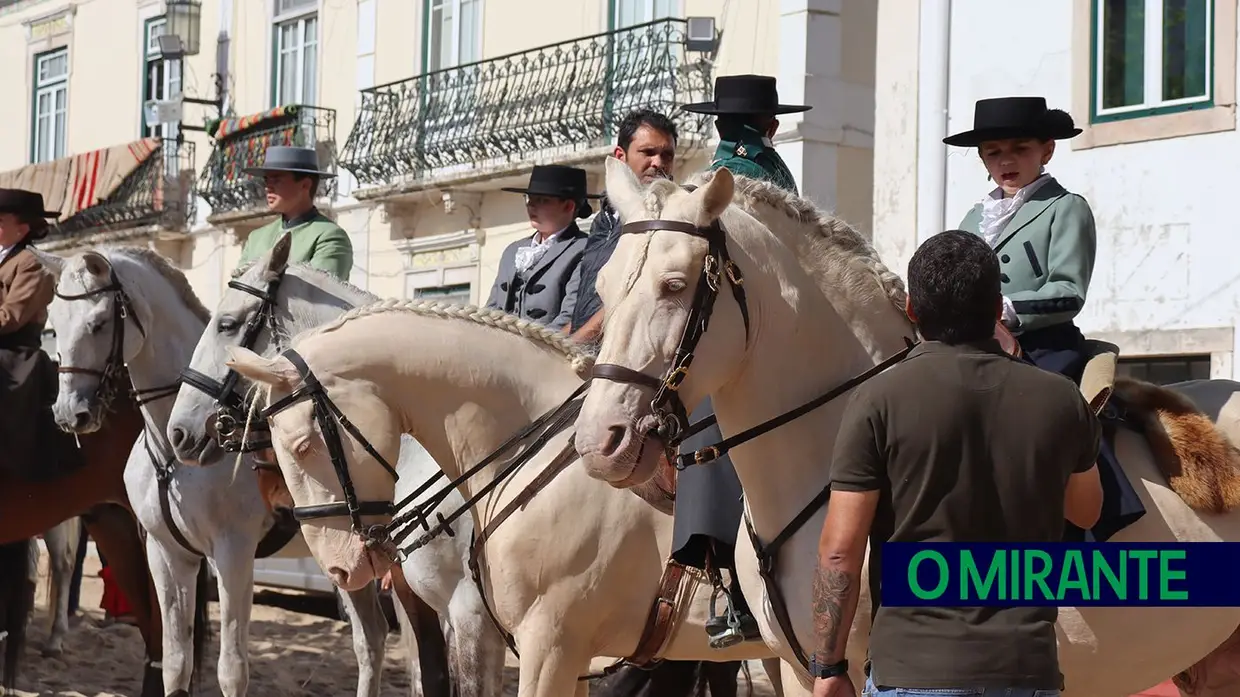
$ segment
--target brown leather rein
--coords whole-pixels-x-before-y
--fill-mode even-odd
[[[663,376],[659,378],[616,364],[595,364],[592,377],[647,387],[656,390],[650,405],[657,424],[645,435],[658,437],[667,449],[669,461],[673,458],[673,451],[683,440],[717,422],[714,414],[692,424],[688,423],[687,410],[677,394],[692,363],[696,348],[707,328],[719,290],[721,276],[726,274],[745,324],[746,342],[749,338],[749,316],[741,271],[729,255],[726,243],[726,233],[718,219],[706,228],[682,221],[654,219],[622,225],[621,234],[667,231],[679,232],[705,239],[709,245],[703,263],[702,280],[697,284],[685,327],[673,358]],[[743,519],[757,557],[759,573],[765,585],[780,629],[803,668],[808,669],[808,656],[797,639],[783,594],[775,576],[779,549],[830,499],[829,483],[768,543],[764,544],[758,537],[747,514]],[[675,458],[676,468],[681,471],[691,465],[702,465],[717,459],[734,447],[775,429],[837,398],[904,359],[917,344],[906,337],[906,348],[807,403],[714,444]]]

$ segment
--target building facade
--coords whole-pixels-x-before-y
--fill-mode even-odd
[[[710,120],[675,110],[678,104],[709,99],[716,76],[750,72],[777,75],[782,100],[814,104],[815,110],[782,119],[776,142],[804,194],[867,229],[871,217],[874,114],[874,41],[878,14],[871,0],[378,0],[201,0],[197,53],[167,52],[168,0],[0,0],[0,62],[19,69],[0,72],[5,94],[26,96],[0,102],[0,118],[13,126],[0,135],[0,181],[29,183],[81,204],[80,219],[61,218],[62,231],[42,246],[68,251],[103,242],[149,243],[183,268],[208,307],[218,301],[248,233],[268,221],[260,189],[240,172],[273,144],[311,145],[339,178],[321,188],[320,208],[351,234],[356,252],[351,281],[382,297],[430,296],[471,303],[485,302],[504,247],[529,233],[522,197],[498,189],[524,182],[534,164],[560,162],[587,168],[592,192],[601,191],[604,159],[612,150],[617,122],[631,109],[650,105],[674,116],[681,130],[678,179],[707,166],[717,138]],[[97,161],[110,162],[108,185],[83,199],[79,180],[94,175]],[[690,19],[713,22],[713,32],[690,38]],[[177,102],[179,110],[160,112],[154,102]]]
[[[1128,373],[1158,382],[1240,376],[1234,357],[1240,313],[1240,276],[1232,259],[1237,248],[1229,203],[1234,200],[1230,171],[1240,150],[1235,113],[1237,82],[1237,0],[1047,0],[1032,6],[1019,0],[885,0],[879,4],[873,232],[880,254],[902,272],[918,243],[936,232],[957,227],[967,211],[993,187],[975,151],[944,146],[941,138],[972,127],[974,101],[988,97],[1038,95],[1072,115],[1083,134],[1058,144],[1048,170],[1069,190],[1083,195],[1092,206],[1098,231],[1097,259],[1089,295],[1077,323],[1087,335],[1118,344]]]

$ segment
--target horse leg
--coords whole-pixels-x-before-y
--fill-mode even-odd
[[[121,505],[108,503],[95,506],[82,517],[88,533],[99,549],[108,559],[118,586],[133,606],[136,622],[145,643],[146,657],[141,697],[164,697],[161,670],[163,629],[152,576],[149,571],[138,524],[130,511]]]
[[[417,643],[414,634],[413,622],[400,599],[396,598],[394,604],[394,608],[398,623],[400,635],[400,646],[405,656],[409,673],[410,691],[411,697],[424,697],[422,686],[422,680],[420,668],[420,662],[416,659],[417,653]]]
[[[372,583],[359,590],[339,594],[340,602],[352,630],[353,646],[358,666],[358,680],[357,697],[378,697],[381,686],[381,679],[386,637],[389,627],[381,606],[376,585]]]
[[[394,565],[391,570],[392,588],[409,622],[410,640],[416,645],[419,680],[423,697],[447,697],[453,694],[450,677],[451,671],[447,645],[443,634],[442,623],[436,612],[412,591],[399,565]],[[457,669],[458,684],[464,680]],[[462,697],[468,693],[461,692]]]
[[[518,697],[559,697],[570,694],[581,696],[583,688],[588,690],[588,683],[577,679],[589,672],[592,655],[581,655],[582,649],[571,637],[565,636],[557,618],[542,622],[532,622],[529,617],[516,639],[520,652]]]
[[[220,620],[220,652],[217,667],[217,674],[221,692],[226,697],[243,697],[248,689],[249,670],[248,655],[248,641],[254,594],[254,551],[258,543],[254,538],[237,537],[217,541],[213,559],[217,573]]]
[[[789,697],[811,697],[812,693],[812,688],[808,688],[803,685],[797,676],[797,672],[796,668],[781,661],[779,672],[782,678],[783,694]],[[855,686],[862,690],[865,686]]]
[[[784,697],[785,694],[781,678],[781,661],[776,658],[768,658],[761,661],[763,669],[767,677],[775,692],[776,697]]]
[[[42,654],[46,657],[62,655],[64,638],[68,630],[68,610],[70,585],[72,581],[81,526],[78,518],[74,517],[62,522],[45,533],[44,540],[49,556],[48,608],[52,615],[52,624],[50,636]]]
[[[200,559],[179,548],[172,549],[153,534],[147,537],[147,555],[162,617],[163,633],[163,657],[162,665],[163,687],[165,694],[188,694],[193,676],[192,648],[194,609],[198,590],[196,579]]]
[[[703,661],[701,665],[701,670],[712,697],[737,697],[739,690],[739,678],[742,666],[742,661],[715,662]]]
[[[450,649],[452,657],[451,663],[456,669],[457,686],[461,697],[499,697],[502,691],[507,644],[487,612],[476,584],[467,576],[459,582],[450,600],[448,612],[451,629]]]

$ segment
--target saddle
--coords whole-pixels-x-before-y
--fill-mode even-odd
[[[1114,392],[1118,359],[1120,350],[1116,345],[1100,340],[1086,339],[1087,361],[1082,373],[1079,385],[1082,394],[1096,415],[1100,414]]]

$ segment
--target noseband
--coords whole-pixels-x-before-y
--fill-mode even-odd
[[[697,284],[684,329],[669,367],[660,379],[627,367],[614,364],[598,363],[592,368],[592,377],[644,386],[656,390],[650,406],[657,422],[646,435],[655,435],[669,448],[675,448],[682,441],[709,425],[703,421],[690,427],[688,412],[677,393],[688,372],[697,346],[707,329],[720,288],[721,278],[725,274],[743,319],[747,344],[749,335],[750,321],[741,271],[729,255],[726,243],[726,234],[718,219],[705,228],[683,221],[654,219],[633,222],[622,225],[621,234],[673,231],[681,232],[707,240],[708,249],[703,261],[702,280]]]
[[[236,390],[241,375],[230,368],[221,382],[188,366],[180,374],[181,381],[205,393],[214,400],[216,410],[214,427],[219,441],[226,451],[247,453],[259,451],[271,447],[270,439],[246,440],[243,426],[246,420],[246,411],[242,396]],[[241,291],[259,299],[261,304],[245,324],[239,346],[252,350],[265,321],[270,319],[274,326],[274,313],[278,289],[283,276],[282,271],[262,290],[233,279],[227,287]]]
[[[391,501],[359,501],[349,470],[337,424],[342,427],[390,474],[394,481],[400,480],[395,468],[385,460],[330,398],[325,389],[300,355],[294,349],[287,349],[281,355],[292,363],[301,377],[302,386],[290,394],[273,403],[261,412],[261,418],[265,421],[276,414],[305,400],[311,400],[314,410],[314,417],[327,448],[334,471],[342,488],[345,501],[292,507],[292,515],[299,521],[336,517],[347,517],[351,520],[352,531],[360,537],[368,548],[377,548],[389,555],[393,554],[388,528],[385,524],[367,525],[362,522],[362,516],[392,515],[396,509]]]

